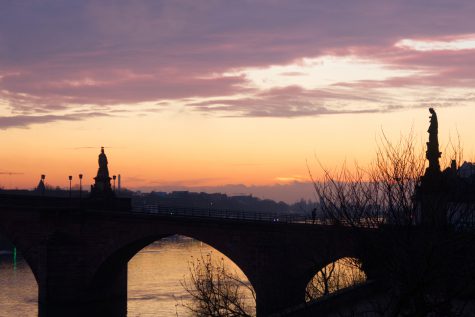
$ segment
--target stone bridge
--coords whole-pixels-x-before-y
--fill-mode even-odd
[[[257,316],[264,316],[304,303],[306,286],[320,268],[342,257],[358,257],[364,261],[366,254],[363,240],[372,235],[372,230],[320,225],[197,217],[129,212],[124,212],[88,205],[77,199],[0,195],[0,234],[8,238],[19,250],[31,268],[38,284],[39,294],[39,311],[41,316],[70,315],[74,308],[78,315],[125,316],[127,301],[127,265],[129,260],[143,248],[155,241],[176,234],[182,235],[202,241],[223,253],[239,266],[255,289]],[[363,267],[370,277],[372,273]]]

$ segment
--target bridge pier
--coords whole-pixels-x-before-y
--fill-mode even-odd
[[[38,308],[38,317],[62,317],[66,316],[75,317],[85,317],[83,316],[100,317],[106,316],[115,317],[126,317],[127,311],[126,302],[98,302],[94,303],[80,303],[56,304],[49,304],[39,303]]]
[[[126,266],[124,272],[116,277],[115,281],[107,285],[86,285],[77,281],[75,273],[68,277],[62,274],[64,276],[50,276],[43,282],[39,283],[39,317],[74,316],[80,317],[85,316],[102,316],[125,317],[127,313],[127,268]]]
[[[256,315],[259,317],[263,317],[268,316],[274,313],[278,313],[288,308],[294,307],[305,303],[305,285],[291,281],[277,278],[277,281],[266,283],[269,285],[258,285],[255,287],[256,293]]]
[[[38,292],[39,316],[102,316],[125,317],[127,310],[127,264],[118,265],[107,274],[102,274],[99,278],[95,278],[95,271],[88,264],[88,257],[87,246],[65,234],[55,233],[47,239],[43,245],[37,250],[40,260],[37,267],[38,277]]]

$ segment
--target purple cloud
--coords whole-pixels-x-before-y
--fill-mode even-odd
[[[387,2],[375,1],[334,1],[327,3],[311,1],[279,1],[199,2],[191,0],[169,1],[91,1],[67,2],[30,0],[4,2],[0,11],[0,99],[7,102],[13,114],[19,114],[18,119],[8,119],[5,123],[25,120],[52,121],[59,109],[77,108],[84,104],[109,105],[147,101],[160,103],[164,100],[198,97],[224,97],[246,92],[249,96],[237,101],[227,97],[219,107],[210,107],[211,103],[191,104],[189,109],[200,111],[234,112],[244,116],[294,116],[328,114],[352,111],[385,111],[392,108],[397,101],[386,95],[379,95],[374,88],[410,86],[414,85],[474,88],[474,51],[438,52],[417,52],[394,47],[399,40],[407,38],[423,39],[444,38],[473,33],[475,23],[472,14],[475,10],[475,2],[466,0],[457,2],[436,0]],[[341,87],[354,87],[351,92],[336,88],[319,91],[302,90],[279,95],[274,92],[250,91],[245,87],[246,79],[240,76],[224,77],[219,74],[246,67],[262,67],[289,63],[304,57],[315,57],[324,55],[353,55],[375,60],[393,67],[426,70],[427,74],[358,83],[341,83]],[[328,101],[338,99],[345,103],[363,98],[384,102],[381,108],[339,110],[328,105]],[[363,95],[355,89],[359,84],[373,90]],[[288,77],[299,75],[289,72]]]
[[[369,93],[364,95],[358,94],[353,91],[329,90],[319,89],[309,90],[296,86],[291,86],[277,89],[273,89],[257,94],[253,98],[230,99],[220,99],[209,101],[190,103],[187,106],[199,112],[214,112],[225,116],[248,117],[292,117],[313,116],[337,114],[351,114],[372,113],[386,111],[393,111],[399,109],[399,106],[389,104],[383,107],[379,103],[381,100],[381,96],[376,96]],[[378,103],[378,106],[374,107],[356,108],[350,106],[356,101],[363,101],[366,103]],[[337,100],[341,104],[339,109],[326,106],[326,102]]]
[[[53,122],[58,121],[76,121],[83,120],[87,118],[95,117],[108,116],[107,114],[94,112],[79,114],[55,115],[21,115],[5,117],[0,117],[0,129],[4,130],[11,128],[26,128],[33,124],[41,124]]]

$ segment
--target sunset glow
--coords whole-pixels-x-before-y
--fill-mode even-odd
[[[253,192],[258,196],[289,201],[314,197],[310,184],[300,195],[292,191],[292,184],[309,182],[308,167],[318,176],[317,161],[334,168],[344,161],[368,164],[374,155],[376,137],[383,131],[393,139],[413,129],[422,148],[427,140],[428,106],[436,108],[439,116],[441,147],[460,135],[467,160],[474,159],[475,77],[475,41],[473,15],[475,4],[464,0],[456,6],[407,3],[386,4],[369,1],[339,5],[331,3],[281,1],[277,2],[150,2],[138,1],[122,3],[85,1],[73,5],[47,1],[42,4],[12,1],[3,4],[0,13],[0,186],[6,188],[34,188],[43,173],[49,185],[66,187],[68,175],[73,175],[73,185],[78,183],[77,174],[83,173],[87,187],[97,171],[97,157],[101,146],[105,146],[111,174],[122,174],[123,187],[148,191],[190,188],[194,190],[223,191],[233,194]]]

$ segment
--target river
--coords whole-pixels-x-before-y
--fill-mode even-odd
[[[187,302],[190,298],[180,283],[189,275],[189,267],[190,261],[196,261],[201,255],[205,256],[211,252],[213,258],[218,259],[224,258],[226,265],[233,271],[244,277],[243,273],[227,258],[211,247],[198,241],[183,237],[176,236],[171,238],[160,240],[143,249],[130,260],[128,266],[128,317],[149,316],[181,316],[185,317],[190,315],[188,311],[182,304]],[[33,275],[27,264],[18,256],[15,264],[13,253],[0,252],[0,316],[37,316],[37,285]]]

